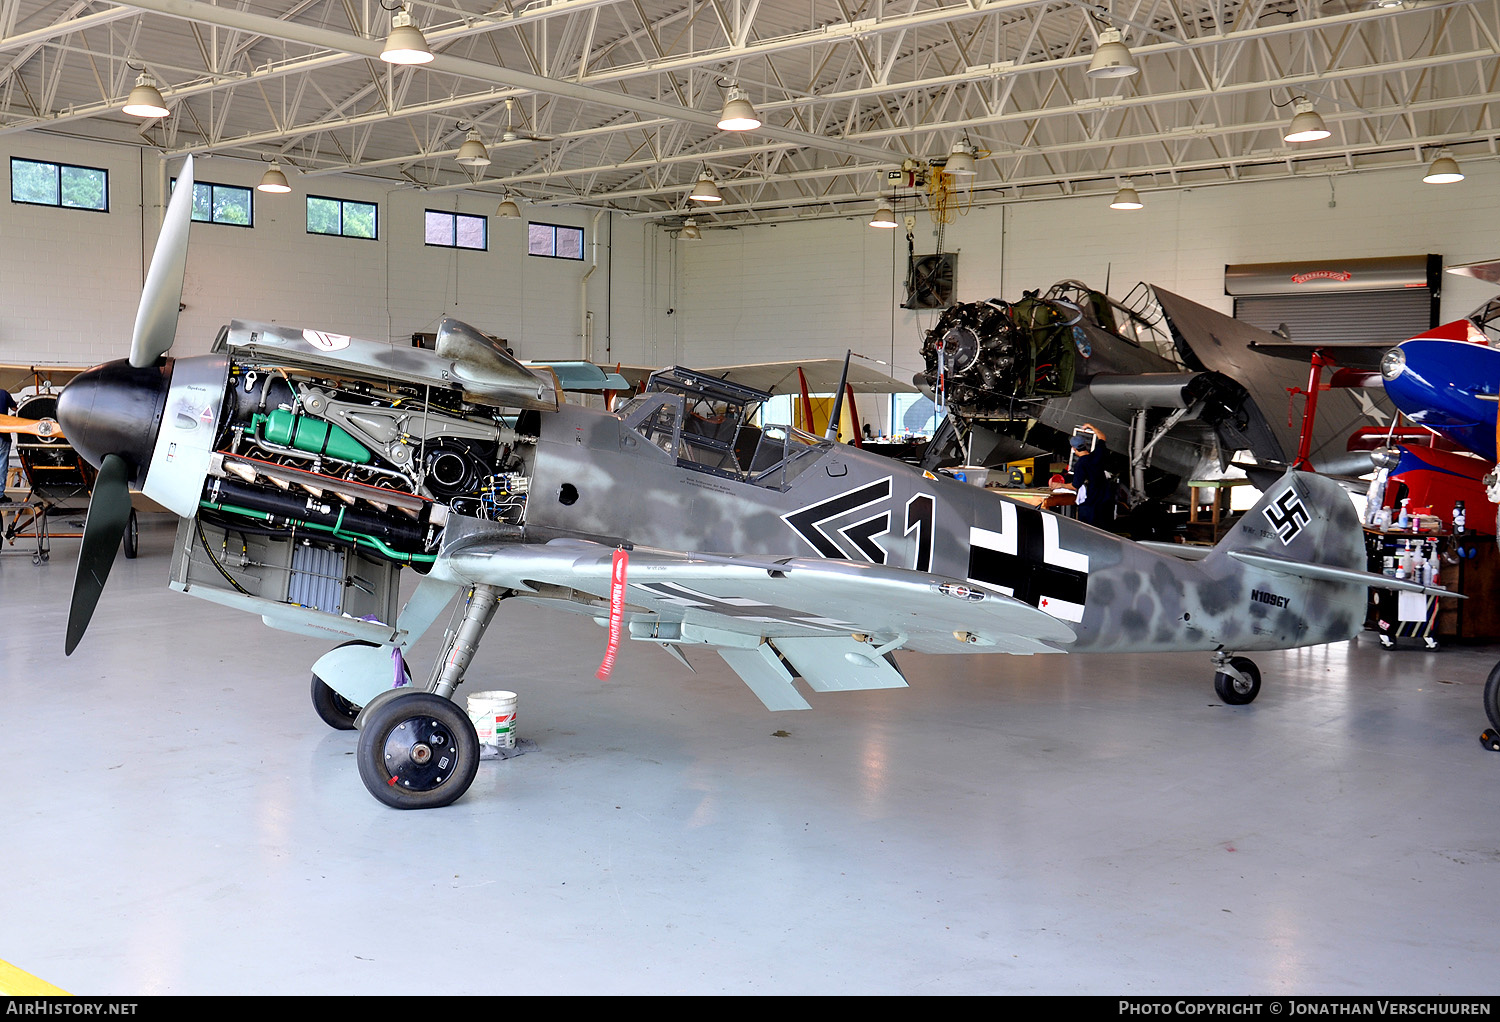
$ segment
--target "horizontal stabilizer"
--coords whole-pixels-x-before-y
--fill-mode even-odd
[[[1426,596],[1464,598],[1464,595],[1443,588],[1423,585],[1419,583],[1362,570],[1305,562],[1277,555],[1244,550],[1230,550],[1227,556],[1243,563],[1288,575],[1392,590],[1421,593]]]

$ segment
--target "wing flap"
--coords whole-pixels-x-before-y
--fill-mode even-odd
[[[765,642],[752,649],[719,647],[719,654],[770,711],[809,709],[809,705],[796,688],[792,676],[773,649]]]
[[[866,644],[847,636],[819,638],[782,637],[774,640],[774,645],[815,692],[853,691],[907,687],[907,682],[896,667]]]

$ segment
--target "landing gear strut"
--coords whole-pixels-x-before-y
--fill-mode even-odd
[[[1250,658],[1235,656],[1222,652],[1216,652],[1213,657],[1216,670],[1214,681],[1215,692],[1224,703],[1231,705],[1243,705],[1252,702],[1259,693],[1261,685],[1260,671]]]
[[[357,719],[360,736],[356,755],[361,778],[370,793],[383,804],[400,809],[434,808],[450,804],[466,793],[477,772],[480,748],[477,733],[467,714],[452,698],[493,615],[501,593],[495,587],[480,585],[471,590],[462,621],[447,636],[426,691],[394,690],[372,699]]]

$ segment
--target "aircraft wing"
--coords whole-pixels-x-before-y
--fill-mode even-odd
[[[1312,348],[1288,345],[1276,336],[1155,286],[1154,292],[1180,346],[1204,367],[1229,376],[1247,389],[1286,452],[1298,451],[1302,403],[1290,406],[1295,413],[1290,417],[1281,410],[1289,408],[1289,390],[1307,388]],[[1369,470],[1368,457],[1353,457],[1345,450],[1346,438],[1360,427],[1389,425],[1392,417],[1391,405],[1383,390],[1376,388],[1336,388],[1320,394],[1310,453],[1314,467],[1324,471],[1341,471],[1358,462],[1354,476]],[[1347,364],[1362,368],[1373,359],[1375,363],[1385,347],[1357,343],[1328,347]]]
[[[792,679],[800,675],[815,692],[901,687],[906,683],[888,654],[899,648],[935,653],[982,652],[1053,653],[1076,637],[1069,624],[1025,603],[967,583],[900,568],[838,560],[702,555],[637,547],[629,553],[624,615],[630,639],[658,642],[672,652],[688,646],[712,646],[771,710],[808,708]],[[482,583],[512,589],[516,596],[582,612],[606,622],[609,613],[612,549],[602,544],[567,539],[527,546],[497,542],[480,533],[448,543],[433,572],[462,583]]]
[[[59,390],[75,376],[86,369],[86,366],[45,365],[32,363],[12,363],[0,362],[0,386],[18,394],[24,387],[46,383]]]
[[[1471,277],[1500,285],[1500,259],[1496,260],[1486,260],[1446,267],[1446,271],[1457,275]]]
[[[702,368],[694,367],[695,371],[776,395],[801,393],[799,368],[811,394],[829,394],[837,391],[844,365],[843,359],[813,359],[763,363],[724,365]],[[857,394],[921,393],[918,387],[895,379],[878,370],[855,359],[850,362],[847,384]],[[638,387],[659,367],[621,366],[617,371]]]

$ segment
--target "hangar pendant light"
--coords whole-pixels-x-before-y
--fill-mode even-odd
[[[713,178],[705,171],[689,193],[688,198],[692,201],[703,203],[716,203],[724,201]]]
[[[955,144],[943,169],[947,174],[957,177],[973,177],[977,172],[977,166],[972,145],[965,139]]]
[[[489,165],[491,161],[488,156],[487,151],[476,128],[470,128],[455,158],[458,163],[468,166],[480,167]]]
[[[717,125],[722,131],[749,131],[760,127],[762,123],[744,90],[736,86],[730,88]]]
[[[1308,97],[1298,97],[1295,101],[1293,118],[1284,137],[1284,141],[1296,143],[1320,140],[1328,137],[1332,134]]]
[[[1137,74],[1139,70],[1128,48],[1122,41],[1122,34],[1116,29],[1110,28],[1099,32],[1099,41],[1086,73],[1089,78],[1100,79],[1129,77]]]
[[[1447,150],[1442,150],[1432,162],[1423,180],[1424,183],[1435,184],[1453,183],[1464,180],[1464,175],[1459,166]]]
[[[497,218],[520,218],[520,213],[518,205],[511,198],[507,198],[500,203],[496,213]]]
[[[700,228],[697,225],[696,220],[688,217],[679,233],[680,240],[701,240],[702,236]]]
[[[890,204],[882,200],[878,200],[876,212],[869,222],[869,227],[885,229],[893,229],[899,226]]]
[[[414,24],[410,13],[404,8],[392,17],[392,30],[380,55],[382,60],[392,64],[403,65],[425,64],[433,60],[434,56],[421,31]]]
[[[1125,210],[1137,210],[1143,208],[1143,203],[1135,189],[1127,184],[1120,187],[1110,204],[1110,209]]]
[[[263,175],[257,186],[258,191],[270,193],[287,193],[291,190],[287,179],[276,162],[272,162]]]
[[[158,118],[167,116],[169,111],[153,77],[148,71],[141,72],[122,109],[124,113],[141,118]]]

